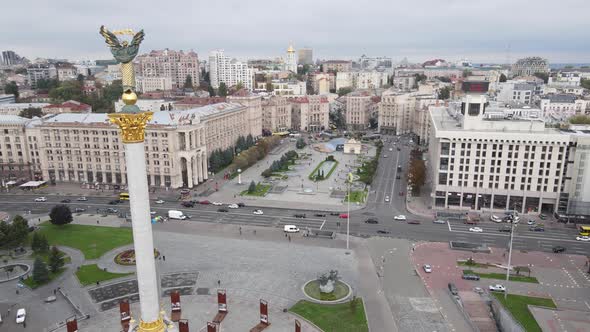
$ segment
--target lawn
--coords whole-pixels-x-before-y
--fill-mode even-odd
[[[480,276],[480,278],[494,279],[505,280],[506,278],[506,274],[502,273],[483,273],[477,272],[470,270],[466,269],[468,270],[463,270],[463,274],[474,274]],[[535,283],[539,283],[537,279],[535,277],[531,277],[511,274],[509,278],[510,281],[521,282]]]
[[[316,168],[312,171],[308,177],[309,180],[316,181],[316,178],[319,169],[321,169],[323,164],[328,160],[324,160],[325,161],[320,162]],[[333,165],[327,174],[325,174],[323,178],[317,180],[321,181],[322,180],[328,179],[330,176],[334,171],[338,165],[338,161],[334,160],[330,160],[328,161],[332,161],[334,163]]]
[[[96,259],[100,257],[105,253],[115,248],[129,244],[133,242],[132,231],[130,228],[120,228],[80,225],[71,224],[60,226],[53,225],[48,222],[42,223],[40,232],[46,236],[50,245],[61,245],[71,247],[82,251],[86,259]]]
[[[96,264],[90,265],[82,265],[76,273],[77,278],[83,286],[85,286],[99,282],[118,278],[126,276],[133,274],[134,273],[115,273],[107,272],[103,270],[98,268]]]
[[[491,292],[496,298],[513,316],[524,328],[528,332],[543,332],[526,305],[532,305],[552,308],[556,308],[556,306],[552,299],[548,298],[543,298],[523,296],[522,295],[508,294],[507,299],[507,303],[503,296],[505,294],[501,293]]]
[[[465,266],[481,268],[496,267],[493,265],[482,263],[478,263],[474,261],[470,263],[469,261],[458,261],[457,264],[461,266]]]
[[[258,183],[254,192],[250,193],[246,190],[241,192],[241,195],[254,196],[258,196],[262,197],[263,196],[270,190],[271,186],[272,185],[269,185]]]
[[[49,271],[49,280],[45,283],[38,284],[37,282],[33,280],[32,274],[32,270],[31,272],[31,276],[27,278],[22,281],[25,285],[32,289],[35,289],[48,283],[60,276],[60,275],[67,269],[62,267],[55,273],[51,273],[53,272]]]
[[[352,191],[350,194],[350,202],[357,203],[364,203],[364,202],[366,198],[367,192],[363,190],[364,191]],[[348,196],[347,194],[344,201],[347,202],[348,202]]]
[[[354,300],[354,306],[349,303],[330,305],[326,305],[318,304],[302,300],[297,303],[288,310],[299,315],[313,323],[326,332],[345,331],[364,332],[369,331],[365,315],[362,301],[359,297]]]

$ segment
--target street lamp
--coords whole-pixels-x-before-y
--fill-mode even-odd
[[[237,170],[238,174],[238,184],[240,185],[242,184],[241,179],[241,174],[242,170],[240,169]]]
[[[353,178],[353,177],[352,173],[348,173],[347,177],[348,185],[348,195],[347,214],[347,228],[346,247],[347,251],[349,248],[349,236],[350,216],[350,204],[351,198],[350,193],[351,185]]]
[[[513,242],[515,226],[515,221],[513,217],[511,225],[510,239],[509,246],[508,263],[506,277],[506,285],[508,285],[509,278],[511,266],[511,259]],[[506,301],[508,292],[506,286],[505,287],[504,296]]]

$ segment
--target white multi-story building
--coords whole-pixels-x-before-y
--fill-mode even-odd
[[[136,75],[145,78],[149,77],[156,78],[166,77],[171,79],[173,88],[182,88],[184,85],[188,76],[190,76],[194,86],[198,85],[200,69],[199,68],[198,55],[192,51],[186,52],[164,49],[166,50],[154,50],[147,54],[143,54],[136,57],[135,61],[135,67]]]
[[[57,78],[59,81],[63,81],[72,80],[76,79],[78,74],[77,69],[73,64],[60,62],[55,65],[56,72],[57,74]]]
[[[243,88],[242,90],[237,92],[232,95],[227,97],[227,101],[245,106],[246,118],[246,126],[247,130],[242,132],[243,136],[247,136],[248,134],[255,138],[262,136],[262,97],[251,93]],[[231,145],[239,138],[236,135],[227,147]]]
[[[434,94],[423,94],[419,92],[408,93],[396,91],[395,89],[391,89],[384,92],[381,97],[381,101],[379,105],[378,120],[379,132],[398,135],[402,134],[415,133],[420,137],[420,142],[424,141],[421,136],[425,136],[425,128],[428,122],[424,120],[425,114],[425,107],[436,104],[436,99]]]
[[[291,127],[293,130],[309,132],[320,132],[329,126],[329,117],[330,105],[326,96],[317,96],[309,95],[311,96],[289,98],[288,101],[292,104],[291,119]]]
[[[354,71],[342,72],[338,71],[336,75],[336,90],[339,90],[341,88],[364,89],[371,89],[380,88],[387,84],[388,76],[387,72],[369,71]]]
[[[320,95],[330,93],[330,76],[334,77],[333,76],[333,74],[330,74],[318,73],[312,76],[312,82],[314,93]]]
[[[569,132],[546,127],[543,120],[537,117],[529,117],[526,113],[521,116],[506,117],[489,114],[487,100],[484,95],[472,95],[468,94],[460,104],[453,104],[448,107],[431,107],[430,114],[431,128],[428,163],[433,193],[433,207],[442,208],[487,211],[515,210],[521,213],[530,213],[535,214],[557,212],[562,195],[568,191],[568,173],[580,165],[569,163],[577,138]]]
[[[291,120],[292,104],[288,102],[286,98],[278,96],[274,96],[262,101],[262,128],[274,132],[282,132],[291,129]]]
[[[172,78],[164,76],[156,77],[146,77],[140,76],[136,78],[136,87],[137,91],[142,93],[154,91],[162,91],[171,90],[173,87]]]
[[[535,85],[529,83],[516,81],[506,81],[508,82],[498,83],[499,90],[496,100],[500,102],[512,104],[523,104],[528,105],[532,104],[533,99],[536,89]]]
[[[8,103],[6,104],[0,104],[0,115],[19,115],[23,110],[31,108],[37,108],[41,109],[45,107],[51,105],[48,103]]]
[[[306,86],[306,82],[297,81],[279,80],[273,80],[270,82],[273,88],[271,94],[280,96],[285,95],[291,95],[295,96],[307,94]],[[267,82],[256,82],[256,92],[267,92]]]
[[[391,57],[387,57],[383,56],[379,57],[370,57],[362,54],[358,62],[360,69],[365,70],[380,70],[389,72],[389,74],[392,74],[393,68],[393,62]]]
[[[253,69],[246,64],[230,58],[224,55],[224,50],[216,50],[209,53],[209,69],[211,85],[212,87],[217,89],[222,81],[229,87],[234,86],[240,83],[246,88],[251,91],[253,88]]]
[[[0,184],[4,185],[7,181],[15,181],[29,179],[34,179],[34,172],[33,162],[38,160],[39,155],[29,151],[25,131],[25,124],[31,120],[15,115],[0,115]]]
[[[578,99],[575,95],[563,94],[558,94],[554,95],[550,95],[544,96],[541,100],[540,108],[543,112],[544,119],[549,122],[562,122],[576,115],[585,115],[590,114],[590,100]]]
[[[576,87],[580,86],[581,82],[581,78],[580,73],[576,72],[560,72],[555,76],[550,76],[547,84],[551,86],[566,87]]]
[[[292,45],[290,45],[287,51],[287,57],[285,65],[285,69],[294,73],[297,73],[297,67],[296,54],[295,50]]]
[[[512,66],[511,72],[513,76],[531,76],[537,73],[549,73],[550,71],[549,65],[547,60],[539,57],[529,57],[520,59],[514,64]]]
[[[36,65],[31,65],[27,67],[28,82],[31,87],[35,88],[38,81],[42,79],[47,80],[52,79],[57,77],[57,73],[56,69],[54,65],[46,64],[34,64]]]

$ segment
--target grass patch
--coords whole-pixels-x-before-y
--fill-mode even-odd
[[[48,222],[43,222],[41,226],[40,232],[46,236],[51,245],[61,245],[71,247],[82,251],[86,259],[96,259],[100,257],[105,253],[115,248],[123,246],[132,243],[132,230],[129,228],[119,228],[81,225],[69,224],[61,226],[54,225]]]
[[[33,279],[32,275],[32,271],[30,272],[31,276],[23,280],[22,283],[32,289],[35,289],[39,287],[49,283],[60,276],[66,269],[67,268],[62,267],[55,273],[51,273],[53,272],[49,271],[49,278],[47,282],[43,283],[38,283]]]
[[[341,299],[347,295],[349,291],[349,289],[343,282],[337,281],[334,286],[334,291],[331,293],[322,293],[320,290],[320,285],[318,281],[309,282],[305,286],[305,293],[313,298],[324,301],[332,301]]]
[[[357,203],[364,203],[367,195],[367,192],[363,190],[361,191],[351,191],[350,194],[350,202]],[[344,201],[347,202],[349,201],[349,198],[347,194]]]
[[[99,282],[118,278],[126,276],[133,274],[134,273],[115,273],[107,272],[99,268],[96,264],[90,265],[82,265],[76,273],[77,278],[83,286],[85,286]]]
[[[323,160],[325,161],[320,162],[316,168],[312,171],[308,177],[309,180],[314,181],[319,181],[324,180],[329,178],[330,176],[334,171],[338,165],[338,161],[334,160],[331,160],[327,162],[332,162],[334,163],[332,167],[329,172],[325,174],[323,178],[316,178],[318,171],[327,160]]]
[[[492,279],[505,280],[506,276],[505,274],[501,273],[484,273],[476,272],[472,270],[466,269],[467,270],[463,270],[463,274],[472,274],[480,276],[480,278]],[[521,282],[535,283],[539,283],[537,279],[534,277],[510,274],[509,279],[510,281]]]
[[[552,308],[556,308],[556,306],[552,299],[548,298],[529,297],[520,295],[510,294],[507,295],[507,302],[504,298],[504,294],[492,292],[492,293],[496,298],[513,316],[524,328],[527,332],[542,332],[540,327],[529,310],[527,306],[532,305]]]
[[[495,267],[494,265],[482,263],[478,263],[474,261],[458,261],[457,264],[461,266],[467,266],[471,267],[482,268]]]
[[[248,190],[242,191],[240,195],[253,196],[258,196],[260,197],[265,196],[266,193],[270,190],[271,186],[272,185],[268,185],[259,183],[256,186],[256,188],[251,194]]]
[[[344,331],[367,332],[369,331],[364,311],[362,299],[358,298],[349,303],[326,305],[318,304],[301,300],[288,310],[301,316],[310,321],[326,332]]]

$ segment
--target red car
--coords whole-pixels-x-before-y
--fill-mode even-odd
[[[212,203],[211,202],[207,200],[202,200],[204,201],[200,201],[199,204],[207,205]]]
[[[398,193],[400,194],[398,195],[403,196],[404,194],[404,192],[402,191]]]
[[[348,214],[343,213],[339,215],[339,218],[343,219],[347,219],[348,218]]]

